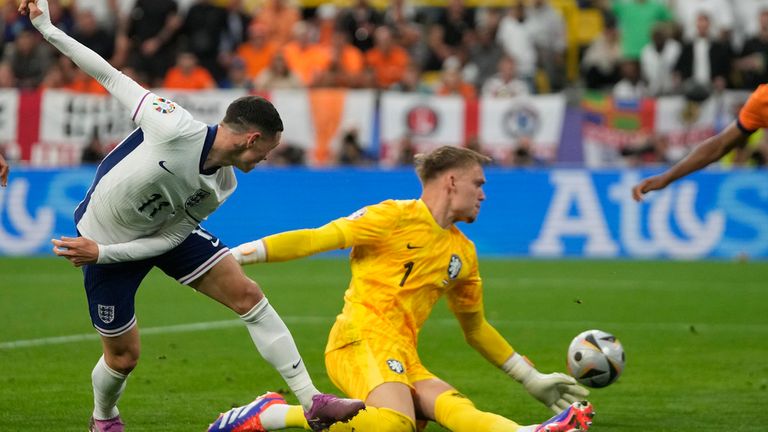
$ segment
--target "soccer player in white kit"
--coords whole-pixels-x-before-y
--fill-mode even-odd
[[[74,212],[79,237],[53,240],[54,252],[82,268],[92,323],[101,336],[104,353],[93,370],[94,409],[89,430],[96,432],[119,432],[125,430],[116,405],[125,387],[128,374],[135,368],[139,357],[139,336],[134,309],[134,296],[142,279],[154,265],[179,281],[222,303],[240,315],[262,357],[274,366],[298,398],[313,429],[320,430],[335,422],[348,420],[364,407],[361,401],[322,394],[314,387],[289,331],[267,300],[257,284],[248,278],[220,240],[200,227],[199,223],[219,207],[236,188],[235,167],[246,173],[251,170],[279,143],[283,124],[274,106],[263,98],[248,96],[233,101],[220,124],[210,126],[195,120],[180,106],[145,89],[115,69],[98,55],[62,32],[51,23],[46,0],[22,0],[19,9],[22,14],[29,13],[33,24],[48,41],[87,73],[95,78],[128,110],[139,127],[105,157],[86,196]],[[234,416],[222,425],[221,431],[235,431],[244,426],[241,419]]]

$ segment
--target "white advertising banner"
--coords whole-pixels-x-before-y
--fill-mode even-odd
[[[375,92],[370,90],[316,89],[311,91],[301,90],[275,90],[268,95],[280,114],[284,124],[283,143],[301,148],[305,151],[307,162],[313,165],[324,165],[331,164],[336,160],[343,135],[354,130],[363,149],[369,148],[373,141],[372,136],[375,111]]]
[[[31,163],[38,165],[73,165],[79,163],[82,151],[92,137],[96,134],[100,141],[109,148],[119,142],[136,127],[131,120],[131,115],[126,108],[119,104],[117,100],[108,96],[76,93],[68,91],[49,90],[42,93],[41,104],[39,142],[32,148]]]
[[[667,137],[670,147],[681,147],[685,149],[715,134],[718,124],[718,114],[722,111],[721,98],[711,98],[702,103],[689,102],[682,96],[659,97],[656,102],[654,129],[656,133]]]
[[[555,158],[561,137],[566,103],[565,96],[558,94],[516,98],[482,98],[479,111],[479,139],[485,150],[489,151],[496,158],[504,158],[507,153],[516,147],[521,139],[530,139],[536,156],[550,161]]]
[[[18,114],[19,97],[17,90],[3,89],[0,92],[0,143],[7,143],[15,141],[17,136]]]
[[[456,96],[435,96],[389,92],[384,92],[381,97],[381,130],[380,134],[382,151],[381,156],[383,162],[393,163],[398,159],[398,155],[406,145],[411,145],[417,151],[423,151],[444,145],[460,146],[464,143],[466,110],[464,98]]]
[[[0,92],[0,151],[10,159],[18,159],[20,151],[17,144],[18,128],[19,95],[17,91],[12,89],[2,89]]]

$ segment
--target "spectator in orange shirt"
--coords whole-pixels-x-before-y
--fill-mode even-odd
[[[78,68],[76,68],[71,81],[62,88],[81,93],[108,95],[109,93],[97,80]]]
[[[476,90],[474,86],[463,79],[461,75],[461,68],[460,61],[455,57],[449,57],[446,61],[441,74],[441,79],[438,85],[435,93],[438,95],[459,95],[466,99],[474,99],[476,96]]]
[[[66,56],[60,56],[56,60],[48,69],[44,78],[40,86],[43,89],[62,89],[80,93],[99,94],[108,94],[108,92],[93,78],[81,70]]]
[[[387,27],[382,26],[376,29],[374,36],[375,41],[374,47],[365,53],[367,66],[375,71],[376,80],[378,87],[384,89],[401,80],[401,79],[411,59],[405,49],[399,46],[394,42],[391,30]]]
[[[348,37],[345,31],[338,30],[333,33],[331,44],[328,48],[330,61],[328,68],[317,76],[314,81],[313,85],[317,86],[332,87],[359,87],[361,82],[361,76],[364,66],[364,60],[362,52],[348,41]]]
[[[197,59],[192,53],[186,52],[182,52],[177,57],[176,65],[169,70],[166,75],[163,84],[164,88],[181,89],[198,90],[215,88],[216,84],[211,74],[197,63]]]
[[[301,21],[301,13],[299,9],[288,0],[267,0],[264,6],[256,12],[252,21],[252,25],[257,24],[261,25],[265,28],[268,40],[277,44],[278,46],[288,42],[292,37],[295,24]]]
[[[330,65],[331,61],[330,53],[327,48],[319,45],[313,42],[311,33],[308,24],[304,21],[295,23],[293,40],[287,44],[282,48],[282,52],[288,67],[302,82],[305,86],[309,86],[319,74],[328,69]]]
[[[247,75],[251,78],[258,76],[271,62],[274,55],[277,50],[277,45],[273,42],[267,40],[266,33],[266,29],[260,24],[250,25],[248,32],[248,39],[239,46],[237,50],[237,56],[243,60],[246,66]]]
[[[254,89],[257,91],[267,91],[279,88],[300,88],[302,84],[301,80],[288,68],[284,59],[282,52],[278,52],[273,57],[269,67],[262,71],[254,80]]]

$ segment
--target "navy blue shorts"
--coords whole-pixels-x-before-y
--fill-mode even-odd
[[[144,260],[109,264],[95,264],[83,266],[84,281],[92,323],[100,334],[111,337],[118,336],[130,330],[136,324],[135,307],[135,295],[141,282],[151,269],[156,266],[182,284],[189,284],[204,274],[229,253],[229,249],[217,238],[199,226],[180,244],[164,254]]]

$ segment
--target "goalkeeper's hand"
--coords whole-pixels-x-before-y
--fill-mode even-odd
[[[578,385],[574,378],[562,373],[543,374],[538,371],[522,356],[516,353],[507,360],[502,367],[509,375],[522,384],[527,391],[534,397],[555,412],[559,413],[568,408],[572,403],[583,399],[589,394],[588,390]]]
[[[230,249],[231,254],[239,264],[243,265],[261,262],[266,262],[266,250],[262,240],[256,240],[254,241],[241,244],[234,248]]]

